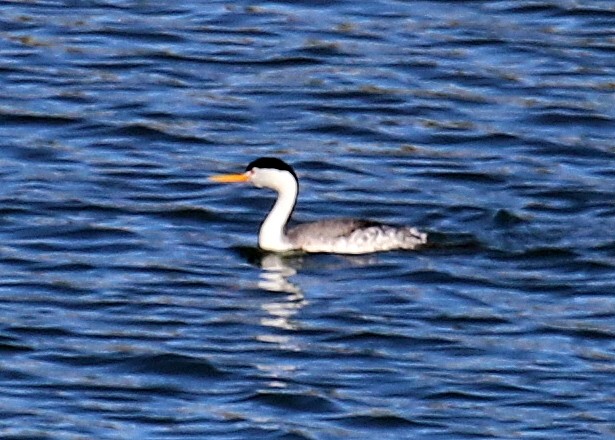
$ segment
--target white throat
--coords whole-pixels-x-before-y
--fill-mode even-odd
[[[261,225],[258,239],[259,247],[265,250],[274,251],[286,251],[294,248],[285,234],[285,228],[294,207],[297,198],[298,190],[297,182],[289,173],[276,171],[276,174],[269,175],[266,182],[259,183],[255,178],[254,183],[258,186],[265,186],[275,190],[278,194],[277,200]]]

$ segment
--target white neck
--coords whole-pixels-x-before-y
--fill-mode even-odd
[[[272,186],[272,189],[276,190],[278,194],[276,202],[262,224],[259,233],[259,245],[263,250],[278,251],[285,251],[293,248],[285,234],[285,227],[291,214],[296,201],[298,190],[297,183],[289,174],[289,178],[284,179],[283,184]]]

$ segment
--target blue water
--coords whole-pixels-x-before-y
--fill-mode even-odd
[[[200,2],[0,0],[0,438],[4,439],[225,439],[464,438],[599,439],[615,437],[615,8],[613,1],[550,1]],[[282,258],[257,251],[257,228],[273,199],[273,193],[248,187],[211,184],[206,178],[214,173],[242,171],[249,161],[264,155],[280,157],[294,165],[302,183],[296,220],[349,216],[416,226],[430,233],[430,246],[421,250],[354,257],[307,255]]]

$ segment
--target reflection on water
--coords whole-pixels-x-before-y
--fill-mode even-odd
[[[274,293],[269,301],[264,302],[261,307],[268,314],[259,320],[262,326],[286,331],[300,330],[300,326],[293,322],[293,318],[307,303],[300,288],[287,279],[297,273],[296,269],[289,264],[291,260],[287,257],[275,254],[264,254],[260,260],[262,270],[259,276],[258,286],[263,289]],[[299,345],[293,342],[295,337],[293,333],[287,334],[268,333],[257,335],[257,340],[277,345],[282,350],[300,351]],[[295,263],[300,260],[292,259]],[[284,292],[288,295],[279,295]]]
[[[266,290],[274,292],[286,292],[302,298],[302,293],[298,286],[289,281],[288,278],[296,274],[296,269],[291,266],[284,257],[276,254],[267,254],[260,260],[262,270],[258,286]]]
[[[300,271],[322,270],[324,275],[329,277],[346,269],[351,270],[362,267],[376,264],[378,260],[377,254],[369,255],[350,256],[342,255],[314,255],[286,254],[264,253],[256,257],[261,270],[258,276],[257,287],[279,295],[272,296],[272,300],[261,306],[270,316],[261,320],[261,324],[285,330],[296,330],[300,327],[293,323],[292,319],[308,302],[305,298],[302,288],[292,279]],[[270,342],[273,337],[278,343],[289,342],[285,336],[268,336],[264,337]],[[280,293],[288,294],[280,296]]]
[[[287,264],[284,257],[274,254],[267,254],[261,260],[262,271],[259,276],[258,286],[265,290],[278,293],[287,293],[289,295],[272,297],[276,299],[266,303],[262,307],[270,316],[261,320],[261,324],[286,330],[292,330],[297,327],[291,323],[292,317],[303,307],[307,304],[300,288],[287,279],[297,273],[296,269]],[[287,337],[281,336],[277,343],[288,343]]]

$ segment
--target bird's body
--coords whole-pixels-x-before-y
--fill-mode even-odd
[[[352,219],[333,219],[310,223],[300,224],[288,230],[287,235],[292,243],[296,243],[297,247],[307,252],[319,252],[353,254],[367,253],[397,249],[414,249],[420,244],[425,243],[426,235],[420,233],[416,228],[392,226],[369,221]]]
[[[298,180],[294,171],[287,163],[275,158],[260,158],[249,164],[245,173],[215,176],[211,179],[218,182],[251,182],[256,186],[274,189],[278,194],[276,202],[262,224],[259,233],[259,247],[265,250],[280,252],[296,250],[307,252],[315,252],[349,254],[360,254],[397,249],[414,249],[427,242],[427,235],[411,227],[398,227],[365,220],[347,219],[334,219],[302,224],[287,229],[286,225],[293,211],[298,193]]]

